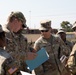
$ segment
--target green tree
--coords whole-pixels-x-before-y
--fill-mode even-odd
[[[71,32],[72,31],[71,27],[72,29],[72,24],[69,23],[71,22],[66,21],[62,21],[61,26],[62,28],[68,32]]]

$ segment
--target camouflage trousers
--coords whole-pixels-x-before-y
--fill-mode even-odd
[[[46,72],[45,71],[44,75],[59,75],[58,71],[56,70],[55,70],[51,72],[50,70]]]
[[[62,75],[71,75],[71,73],[66,69],[64,69],[61,74]]]
[[[52,70],[50,70],[46,72],[40,72],[37,74],[35,75],[72,75],[65,69],[61,72],[61,73],[57,71],[59,70],[50,71]]]

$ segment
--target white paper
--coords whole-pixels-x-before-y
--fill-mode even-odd
[[[31,74],[23,71],[20,71],[22,75],[33,75],[35,74]]]

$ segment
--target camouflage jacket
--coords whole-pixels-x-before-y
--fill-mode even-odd
[[[71,73],[76,74],[76,42],[75,45],[73,47],[71,52],[67,63],[68,67],[71,72]]]
[[[42,68],[41,66],[35,69],[36,74],[41,75],[42,69],[44,72],[48,72],[46,71],[50,70],[50,74],[55,70],[59,69],[57,68],[57,66],[58,64],[58,66],[61,71],[63,70],[63,67],[60,61],[60,57],[63,55],[68,55],[69,52],[68,49],[61,39],[57,36],[51,35],[52,36],[48,39],[44,39],[46,38],[41,37],[35,42],[34,47],[35,49],[40,50],[43,46],[45,48],[49,55],[49,59],[45,62],[42,64]],[[60,53],[59,51],[60,48]],[[56,62],[55,60],[56,58]],[[55,63],[57,62],[57,64]],[[57,75],[57,73],[55,74]]]
[[[7,45],[6,46],[6,50],[16,61],[17,62],[13,65],[15,66],[19,67],[17,68],[24,71],[28,71],[26,67],[28,66],[25,64],[26,55],[27,51],[27,39],[20,33],[13,33],[9,31],[9,32],[6,33],[6,39]],[[13,75],[15,75],[14,73]]]
[[[73,43],[67,40],[65,42],[66,45],[70,50],[69,54],[71,52],[73,45]]]

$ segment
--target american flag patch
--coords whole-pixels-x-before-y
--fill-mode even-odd
[[[16,70],[17,72],[17,69],[19,68],[13,67],[8,70],[9,74],[13,74]]]

